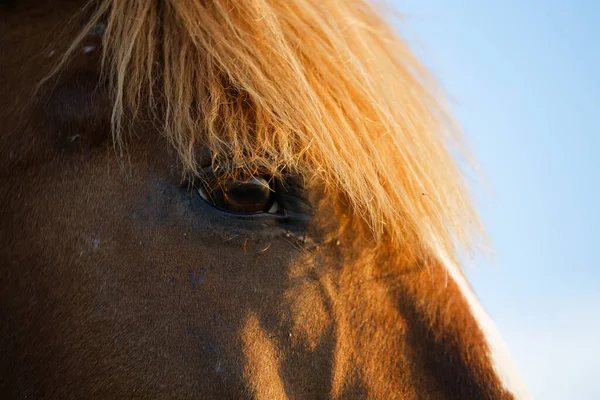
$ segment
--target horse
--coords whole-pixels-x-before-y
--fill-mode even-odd
[[[461,267],[465,255],[478,254],[488,242],[471,198],[464,166],[474,164],[438,84],[401,35],[385,7],[365,0],[46,0],[4,0],[0,9],[0,174],[1,267],[0,390],[5,398],[238,398],[509,399],[530,397],[491,319],[478,302]]]

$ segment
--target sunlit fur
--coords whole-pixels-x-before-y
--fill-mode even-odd
[[[363,218],[378,238],[386,236],[407,251],[425,251],[455,261],[460,250],[474,250],[473,239],[485,237],[466,190],[464,179],[450,151],[464,155],[460,134],[447,114],[432,78],[377,8],[365,0],[261,0],[179,1],[109,0],[101,2],[94,16],[63,60],[69,59],[88,30],[99,22],[105,23],[103,67],[114,97],[112,122],[116,144],[123,150],[129,128],[145,105],[177,150],[186,173],[197,174],[197,149],[207,145],[217,159],[227,159],[237,167],[232,173],[266,169],[275,176],[284,170],[297,172],[324,185],[330,193],[341,193],[355,213]]]

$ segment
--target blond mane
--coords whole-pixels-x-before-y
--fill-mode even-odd
[[[464,178],[449,149],[463,150],[461,134],[449,116],[434,80],[378,9],[366,0],[180,0],[176,1],[104,0],[65,58],[74,52],[78,43],[95,23],[105,22],[103,70],[110,83],[114,101],[112,122],[116,143],[123,143],[124,135],[145,106],[162,125],[161,130],[177,150],[185,171],[197,174],[197,149],[206,145],[218,157],[226,158],[246,171],[266,169],[276,176],[284,170],[294,171],[323,184],[330,193],[342,193],[353,210],[364,219],[378,239],[384,235],[405,248],[424,247],[440,258],[456,260],[459,249],[473,250],[477,239],[485,236],[467,191]]]

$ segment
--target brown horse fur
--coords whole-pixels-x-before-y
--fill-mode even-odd
[[[526,397],[500,368],[495,344],[456,263],[462,250],[477,249],[473,240],[484,235],[448,146],[463,146],[428,74],[375,7],[363,0],[105,0],[94,2],[21,0],[0,10],[0,224],[0,304],[0,392],[6,398],[423,398],[492,399]],[[204,177],[199,168],[208,162],[223,166],[228,177],[250,176],[264,170],[278,182],[288,217],[231,215],[212,208],[189,188]]]

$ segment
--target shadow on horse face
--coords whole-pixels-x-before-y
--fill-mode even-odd
[[[119,169],[110,148],[72,160],[45,163],[30,170],[31,175],[14,184],[17,191],[31,186],[29,193],[5,204],[12,215],[2,215],[12,238],[3,238],[3,262],[16,266],[3,276],[4,299],[12,333],[6,354],[12,359],[24,358],[18,366],[51,371],[44,382],[60,387],[61,382],[88,382],[96,378],[111,377],[110,386],[135,388],[147,394],[168,393],[172,395],[198,392],[211,397],[223,396],[223,389],[240,393],[245,390],[242,380],[246,348],[258,347],[260,353],[264,344],[254,342],[257,330],[283,347],[305,347],[308,341],[298,335],[313,339],[313,357],[331,358],[327,326],[293,327],[302,323],[302,314],[313,315],[318,308],[322,321],[329,321],[327,298],[319,282],[314,261],[287,228],[264,221],[241,221],[226,215],[217,215],[194,193],[180,186],[176,175],[170,175],[168,163],[149,168],[132,162],[131,175],[126,175]],[[321,362],[318,371],[309,371],[314,383],[327,382],[331,369],[327,362]],[[2,375],[17,380],[32,376],[18,367]],[[301,356],[287,362],[301,364]]]

